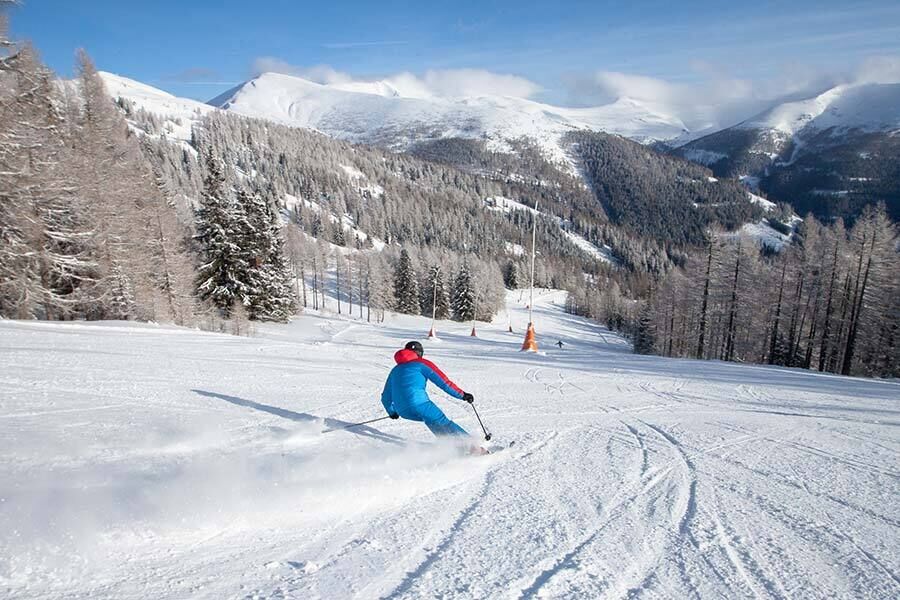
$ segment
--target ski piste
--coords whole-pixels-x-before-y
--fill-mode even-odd
[[[309,311],[287,326],[259,324],[253,337],[238,337],[160,325],[114,322],[0,322],[0,532],[0,585],[8,598],[450,598],[900,598],[898,439],[900,384],[769,367],[634,355],[627,341],[592,322],[565,313],[562,291],[535,294],[535,330],[542,355],[520,352],[527,311],[515,291],[506,298],[516,334],[509,334],[505,312],[470,337],[470,324],[437,321],[441,344],[426,342],[430,319],[389,314],[384,325]],[[461,457],[417,422],[386,420],[347,432],[320,432],[384,415],[378,396],[397,348],[417,336],[442,368],[473,396],[494,443],[516,440],[510,448],[482,457]],[[463,402],[435,395],[432,399],[479,444],[485,443],[472,410]]]

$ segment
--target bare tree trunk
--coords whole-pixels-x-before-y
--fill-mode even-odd
[[[347,265],[348,269],[347,277],[348,281],[348,292],[349,312],[349,316],[353,317],[353,288],[352,269],[353,271],[352,261],[350,257],[348,257]]]
[[[793,308],[790,321],[788,339],[788,357],[787,362],[788,366],[795,366],[794,361],[795,352],[798,334],[796,327],[805,283],[805,275],[802,265],[798,272],[797,290],[795,295]]]
[[[866,267],[862,279],[862,283],[858,295],[855,299],[854,307],[852,313],[846,347],[841,372],[844,375],[849,375],[851,370],[853,360],[856,347],[857,334],[859,326],[860,314],[861,314],[870,271],[876,238],[876,234],[873,230],[870,246],[869,254],[866,260]],[[863,252],[865,247],[863,243]]]
[[[302,297],[303,307],[307,309],[307,294],[305,274],[305,261],[301,260],[300,263],[300,280],[302,292]]]
[[[847,309],[850,303],[851,276],[847,273],[844,284],[840,310],[841,314],[837,334],[829,358],[828,370],[832,372],[837,372],[838,364],[842,363],[843,359],[843,349],[842,342],[844,339],[844,332],[847,316]]]
[[[319,290],[318,267],[318,262],[316,257],[314,255],[313,259],[313,263],[314,279],[313,283],[314,309],[317,310],[319,309]]]
[[[782,304],[784,284],[787,266],[787,261],[785,260],[782,269],[778,298],[776,306],[776,311],[773,324],[773,328],[769,348],[769,357],[768,364],[775,364],[777,340],[778,339],[779,327],[782,309]]]
[[[336,253],[336,294],[337,302],[338,314],[342,314],[341,305],[341,291],[340,268],[340,264],[341,260],[340,257],[340,253]]]
[[[728,323],[727,327],[726,344],[724,360],[729,361],[733,361],[735,334],[735,324],[738,295],[737,293],[740,270],[741,256],[742,252],[740,239],[739,238],[737,249],[737,254],[734,273]]]
[[[818,371],[823,372],[826,368],[827,358],[830,352],[829,344],[832,324],[834,287],[836,281],[839,240],[835,240],[835,247],[833,257],[831,273],[827,299],[825,313],[825,319],[822,336],[819,346],[820,349],[818,367]]]
[[[711,235],[709,243],[708,256],[701,311],[700,320],[700,330],[696,354],[696,358],[700,359],[704,358],[706,329],[708,325],[707,321],[708,317],[707,313],[708,309],[709,291],[711,275],[711,270],[713,254],[713,248],[714,240]]]
[[[158,231],[158,236],[163,264],[164,288],[168,302],[170,312],[174,322],[178,325],[183,325],[182,321],[176,307],[176,301],[174,287],[170,270],[168,254],[165,245],[165,237],[159,212],[157,211],[156,216]]]

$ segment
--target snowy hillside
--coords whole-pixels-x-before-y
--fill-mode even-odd
[[[173,138],[184,141],[190,140],[192,123],[215,108],[207,104],[184,98],[174,96],[161,90],[125,77],[101,71],[100,75],[110,96],[115,99],[123,98],[134,103],[135,107],[164,118],[164,130]]]
[[[900,84],[840,85],[810,99],[782,104],[736,126],[745,129],[758,129],[773,130],[789,135],[794,135],[804,130],[808,136],[812,130],[825,130],[833,127],[842,132],[855,129],[865,131],[889,131],[900,130]]]
[[[821,219],[854,218],[864,205],[885,202],[891,215],[900,215],[900,191],[897,181],[890,173],[896,172],[900,158],[900,84],[860,84],[838,86],[811,98],[778,105],[736,126],[693,141],[675,151],[685,158],[708,166],[720,177],[739,177],[766,192],[771,200],[791,203],[800,214],[812,212]]]
[[[285,74],[265,73],[212,100],[210,104],[248,116],[269,119],[285,124],[316,129],[338,138],[405,149],[415,142],[446,137],[485,138],[497,149],[506,149],[506,140],[527,137],[539,143],[550,158],[564,160],[559,138],[568,130],[586,129],[615,133],[643,142],[671,140],[686,133],[686,126],[676,117],[655,112],[640,102],[625,98],[605,106],[586,108],[562,108],[519,98],[496,96],[452,98],[409,96],[385,82],[362,85],[323,85]]]
[[[256,337],[245,338],[133,323],[53,323],[0,321],[0,586],[7,598],[625,598],[896,598],[900,593],[900,474],[897,460],[900,384],[829,376],[797,370],[637,356],[622,339],[595,325],[562,312],[563,293],[541,293],[535,311],[542,356],[517,352],[527,315],[521,293],[508,294],[513,335],[506,332],[506,314],[471,338],[467,324],[439,323],[440,342],[425,342],[427,355],[476,398],[476,405],[499,446],[514,440],[517,444],[488,457],[459,457],[417,423],[385,420],[353,431],[321,432],[384,415],[378,399],[395,348],[428,330],[427,319],[391,316],[382,327],[349,318],[308,314],[285,326],[260,326]],[[433,398],[473,434],[479,428],[469,408],[432,390]]]
[[[859,84],[837,86],[811,98],[778,105],[735,126],[688,143],[678,151],[685,158],[713,167],[729,164],[731,168],[719,170],[726,175],[757,175],[773,162],[788,164],[796,160],[800,152],[814,151],[816,146],[835,146],[857,135],[877,133],[889,134],[900,130],[900,84]],[[829,133],[826,139],[814,139],[822,132]]]

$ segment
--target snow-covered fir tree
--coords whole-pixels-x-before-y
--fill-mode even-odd
[[[241,189],[238,193],[238,205],[246,215],[246,231],[243,231],[239,245],[247,263],[246,302],[249,318],[256,320],[286,322],[295,310],[295,300],[291,282],[290,268],[285,257],[280,218],[271,201],[264,198],[257,192]]]
[[[445,319],[449,317],[450,313],[450,305],[448,292],[444,280],[443,269],[438,265],[432,265],[428,270],[423,279],[421,286],[421,313],[426,316],[431,317],[433,309],[435,318],[440,319]]]
[[[230,316],[235,301],[245,304],[248,300],[248,268],[247,253],[240,245],[242,238],[246,236],[249,228],[242,210],[233,198],[233,191],[228,187],[224,164],[209,150],[206,157],[207,174],[199,208],[196,217],[196,239],[202,247],[204,260],[199,269],[197,279],[198,296],[203,300],[210,300],[226,317]]]
[[[504,284],[506,288],[513,290],[518,289],[520,286],[518,264],[514,261],[510,261],[506,266],[504,273]]]
[[[458,321],[471,321],[475,316],[477,296],[475,288],[475,283],[470,270],[469,264],[466,260],[461,266],[454,279],[452,293],[451,305],[454,319]]]
[[[396,310],[403,313],[410,314],[420,314],[420,308],[417,277],[409,252],[404,248],[401,252],[399,260],[395,269],[394,280],[394,291],[396,298]]]

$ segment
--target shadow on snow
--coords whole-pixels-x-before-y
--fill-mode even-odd
[[[301,413],[278,407],[264,404],[234,396],[197,389],[190,390],[204,397],[219,399],[235,405],[267,413],[282,418],[297,422],[310,423],[322,422],[330,430],[339,430],[355,424],[337,419],[317,417],[307,413]],[[365,437],[369,437],[393,444],[400,445],[404,444],[405,440],[397,436],[384,433],[377,429],[367,425],[347,429],[348,432]]]

